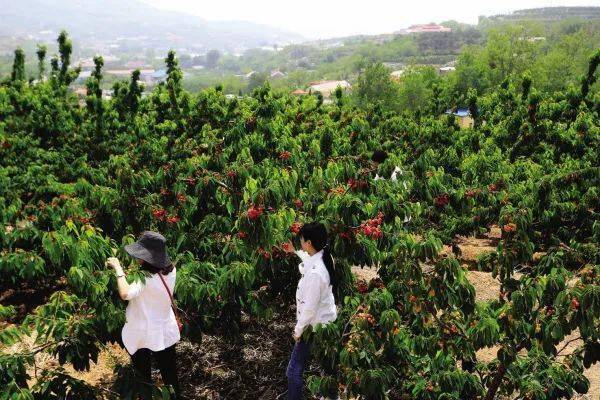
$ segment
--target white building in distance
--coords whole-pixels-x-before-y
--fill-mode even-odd
[[[329,80],[325,81],[310,82],[307,91],[314,93],[318,92],[322,94],[326,98],[330,97],[332,93],[336,90],[337,87],[341,87],[344,90],[351,88],[350,83],[345,80]]]

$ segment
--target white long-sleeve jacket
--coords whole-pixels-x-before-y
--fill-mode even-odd
[[[146,278],[144,283],[137,281],[131,284],[126,298],[129,302],[126,309],[126,322],[122,330],[122,340],[129,354],[134,354],[139,348],[147,348],[153,351],[161,351],[180,341],[180,334],[169,296],[158,274]],[[176,278],[176,268],[167,275],[162,277],[173,294]]]
[[[337,311],[331,286],[329,274],[322,259],[323,255],[323,250],[316,253],[312,256],[301,250],[295,253],[303,260],[299,265],[299,270],[302,276],[298,284],[296,295],[297,315],[297,322],[294,331],[295,337],[300,337],[307,326],[314,326],[321,322],[322,324],[334,321],[337,317]]]
[[[400,167],[396,166],[391,176],[391,181],[396,182],[398,181],[398,175],[403,176],[404,172]],[[408,189],[408,186],[406,181],[402,179],[402,184],[404,188],[404,189]],[[384,179],[386,178],[380,177],[377,173],[374,179],[375,180],[379,180]]]
[[[396,166],[391,176],[391,181],[394,182],[398,182],[398,176],[402,177],[404,174],[404,172],[400,167]],[[406,180],[402,178],[402,184],[405,190],[409,189],[408,188],[408,185]],[[405,223],[410,221],[412,219],[411,215],[406,215],[404,219]],[[377,174],[376,173],[375,180],[382,180],[386,178],[381,177]]]

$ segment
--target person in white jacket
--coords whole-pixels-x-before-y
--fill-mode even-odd
[[[377,168],[389,157],[386,151],[381,150],[377,150],[373,152],[371,159]],[[399,175],[401,178],[404,174],[404,171],[398,166],[395,166],[390,178],[392,182],[397,182]],[[377,172],[374,179],[375,180],[381,180],[386,178],[381,177]],[[402,184],[404,189],[408,189],[407,181],[402,180]]]
[[[136,377],[139,397],[144,400],[152,398],[151,361],[155,357],[165,384],[172,386],[177,399],[181,398],[178,379],[175,345],[180,339],[180,333],[173,307],[172,298],[176,277],[176,269],[168,257],[165,238],[161,234],[145,230],[136,243],[125,246],[125,251],[140,262],[140,268],[148,273],[144,282],[136,281],[130,284],[126,280],[125,273],[118,259],[113,257],[109,258],[105,264],[115,270],[119,294],[122,299],[128,301],[126,312],[126,322],[122,330],[122,341],[131,358]]]
[[[322,223],[314,222],[305,225],[300,229],[299,233],[302,250],[296,251],[291,243],[286,244],[286,251],[296,253],[302,261],[299,265],[301,276],[296,292],[297,320],[293,333],[295,343],[286,372],[288,383],[288,400],[301,400],[304,383],[303,376],[309,355],[309,345],[302,338],[302,334],[308,326],[315,326],[319,324],[326,324],[333,321],[338,317],[333,293],[335,284],[334,262],[329,248],[327,230]],[[337,394],[330,394],[330,398],[337,398]]]
[[[402,186],[407,191],[409,188],[406,178],[405,173],[399,166],[395,166],[390,178],[391,182],[397,183],[400,178]],[[373,152],[371,160],[377,168],[389,157],[386,151],[381,150],[377,150]],[[412,218],[410,214],[406,214],[404,219],[404,223],[410,222]],[[385,180],[385,178],[381,177],[377,172],[374,179],[375,180]]]

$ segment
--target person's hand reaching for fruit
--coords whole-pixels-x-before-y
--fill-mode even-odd
[[[295,251],[295,249],[293,244],[290,240],[282,245],[282,249],[287,253],[294,253]]]

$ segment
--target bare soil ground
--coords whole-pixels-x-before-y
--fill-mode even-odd
[[[472,236],[458,236],[455,238],[455,242],[460,249],[460,253],[456,256],[458,260],[470,270],[476,269],[477,265],[477,258],[481,255],[487,254],[495,251],[501,237],[501,232],[500,228],[496,226],[492,226],[489,233],[478,237]],[[452,246],[445,245],[442,250],[442,254],[452,255]]]
[[[91,363],[90,371],[75,371],[69,364],[65,364],[63,367],[67,373],[76,378],[84,381],[94,386],[108,388],[114,379],[113,368],[115,365],[129,363],[129,357],[126,351],[116,344],[110,344],[100,353],[97,363]],[[42,351],[35,356],[35,366],[29,368],[27,372],[31,376],[28,382],[31,386],[36,380],[40,370],[47,369],[59,368],[58,359]],[[34,348],[34,337],[32,336],[6,349],[8,353],[29,352]]]
[[[285,398],[287,384],[285,372],[293,344],[292,337],[294,310],[290,308],[279,310],[267,324],[244,316],[242,320],[243,342],[238,344],[227,341],[222,335],[203,335],[201,345],[182,340],[177,346],[180,380],[185,399],[239,399],[244,400]],[[100,353],[97,363],[91,363],[89,371],[76,371],[69,365],[64,366],[65,371],[74,377],[82,380],[108,393],[116,377],[113,370],[116,365],[129,364],[130,358],[126,351],[117,344],[110,344]],[[28,372],[31,378],[28,383],[34,384],[39,370],[58,368],[59,364],[56,358],[44,353],[38,353],[35,358],[35,366],[29,368]],[[28,352],[34,348],[34,337],[28,337],[23,341],[3,350],[9,352]],[[160,374],[154,369],[153,376],[154,382],[161,383]]]
[[[294,311],[290,308],[276,313],[273,319],[267,325],[245,316],[243,320],[244,342],[238,346],[228,342],[221,336],[205,335],[200,345],[183,342],[178,345],[180,364],[187,367],[179,369],[184,391],[191,399],[276,399],[285,398],[287,384],[285,372],[293,344],[292,336]]]

